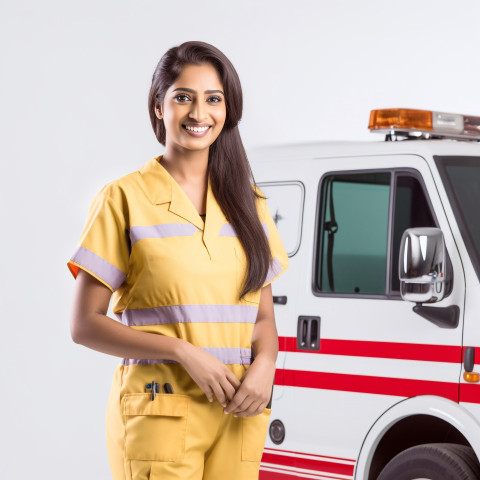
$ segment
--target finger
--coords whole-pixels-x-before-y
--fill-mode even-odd
[[[232,384],[226,379],[225,380],[221,382],[221,386],[223,389],[225,394],[226,400],[226,402],[230,402],[231,400],[234,396],[236,392],[236,391]]]
[[[236,376],[234,373],[227,369],[227,371],[226,375],[227,379],[236,391],[240,386],[241,384],[241,382]]]
[[[247,396],[241,404],[239,404],[237,408],[232,411],[233,416],[238,416],[239,413],[247,411],[255,400],[254,398]]]
[[[234,413],[234,416],[239,416],[250,417],[255,416],[259,414],[264,410],[263,403],[261,402],[256,402],[254,401],[244,410],[238,413]]]
[[[265,410],[266,404],[264,401],[259,401],[258,404],[254,405],[253,407],[249,409],[249,415],[251,416],[255,416],[260,414]]]
[[[220,404],[225,407],[227,404],[227,399],[224,391],[220,384],[214,384],[216,385],[211,385],[211,387],[215,396]]]
[[[213,393],[211,388],[207,386],[205,389],[202,389],[204,392],[206,396],[210,403],[211,402],[213,401]]]
[[[240,387],[226,407],[224,411],[226,414],[230,413],[236,409],[245,399],[247,395],[241,387]]]

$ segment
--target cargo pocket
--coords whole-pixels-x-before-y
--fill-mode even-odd
[[[157,394],[152,402],[150,393],[129,393],[122,396],[122,410],[125,417],[125,458],[129,460],[175,461],[183,459],[185,451],[185,441],[188,411],[189,399],[188,395],[172,394]]]
[[[263,412],[253,417],[241,417],[242,423],[242,448],[241,457],[242,461],[260,462],[262,457],[264,447],[266,439],[271,412],[271,408],[265,408]]]

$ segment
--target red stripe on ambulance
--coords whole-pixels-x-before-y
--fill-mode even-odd
[[[306,472],[297,472],[294,468],[307,470],[311,470],[306,474],[315,478],[323,478],[344,480],[345,477],[340,478],[332,475],[353,476],[354,468],[356,461],[349,459],[325,456],[309,453],[305,453],[265,447],[262,458],[262,468],[267,468],[274,471],[263,470],[268,475],[264,476],[260,475],[260,480],[282,478],[282,475],[274,476],[280,471],[288,472],[289,477],[298,478],[307,478],[304,476],[297,476]],[[280,465],[288,468],[282,468],[276,465]]]
[[[460,385],[460,401],[462,402],[480,404],[480,384],[462,383]]]
[[[340,355],[349,356],[383,358],[453,363],[460,363],[462,360],[462,347],[458,346],[403,343],[329,339],[320,339],[320,351],[313,351],[297,350],[297,337],[279,337],[279,350],[285,352],[293,352],[315,354]]]
[[[262,458],[262,462],[270,464],[276,464],[305,469],[334,474],[345,475],[353,475],[354,466],[341,463],[332,462],[327,460],[322,460],[274,454],[264,452]]]
[[[263,470],[261,466],[259,474],[259,480],[288,480],[297,479],[304,480],[307,478],[313,478],[321,480],[325,479],[332,480],[345,480],[345,477],[339,477],[327,475],[311,473],[306,474],[292,470],[287,469],[283,468],[275,468],[275,470]]]
[[[435,395],[449,399],[458,402],[459,385],[455,383],[397,378],[356,375],[294,370],[289,370],[277,369],[275,376],[275,384],[279,385],[331,390],[396,396],[405,397],[411,397],[419,395]]]
[[[357,460],[343,458],[339,457],[334,457],[321,455],[310,453],[306,453],[287,450],[276,448],[271,448],[265,447],[264,451],[269,452],[275,453],[276,452],[280,452],[290,454],[293,456],[299,455],[312,457],[313,458],[323,459],[336,460],[349,463],[355,464]]]

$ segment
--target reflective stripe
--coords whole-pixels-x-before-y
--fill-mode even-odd
[[[276,257],[274,257],[267,273],[267,275],[264,283],[267,283],[277,276],[282,270],[282,267],[279,261]]]
[[[222,225],[222,226],[219,233],[219,236],[237,236],[237,235],[233,227],[230,223],[226,223]],[[269,234],[267,226],[265,222],[262,222],[262,226],[264,230],[267,237],[268,238],[269,238]]]
[[[122,271],[103,258],[93,252],[82,246],[79,246],[74,252],[70,260],[84,267],[103,280],[111,286],[115,291],[123,283],[126,277]]]
[[[162,306],[153,308],[137,309],[128,309],[115,315],[125,324],[129,326],[140,326],[176,323],[217,322],[222,323],[255,323],[258,311],[258,305],[236,305],[195,304],[191,305],[184,305]]]
[[[140,364],[144,364],[149,365],[147,364],[162,363],[179,363],[179,362],[171,360],[163,359],[131,359],[123,358],[122,360],[122,364],[125,365]]]
[[[224,364],[231,364],[250,365],[252,352],[250,348],[222,347],[201,347],[202,349],[216,358]],[[167,363],[180,363],[176,361],[164,359],[130,359],[124,358],[122,361],[123,365],[142,364]]]
[[[132,226],[130,229],[130,239],[132,245],[139,240],[146,238],[160,238],[176,236],[192,236],[199,230],[196,226],[190,223],[171,223],[169,224],[161,224],[145,226]]]

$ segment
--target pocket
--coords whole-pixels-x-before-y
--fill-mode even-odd
[[[150,393],[128,393],[122,397],[122,411],[125,417],[125,458],[131,460],[176,461],[183,459],[185,451],[185,441],[189,400],[188,395],[174,394],[158,394],[152,402]]]
[[[260,462],[262,457],[264,447],[266,439],[271,412],[271,408],[265,408],[263,412],[253,417],[241,417],[242,421],[242,448],[241,457],[242,461]]]

